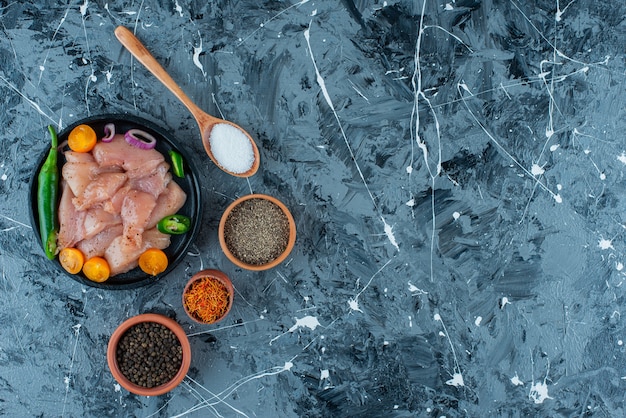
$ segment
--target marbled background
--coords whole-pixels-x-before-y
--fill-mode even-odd
[[[620,318],[625,303],[626,153],[625,84],[626,4],[623,0],[449,1],[391,0],[213,1],[41,1],[0,1],[0,15],[0,415],[15,417],[147,417],[151,416],[298,417],[468,417],[569,416],[620,417],[626,415],[626,318]],[[29,220],[28,186],[36,164],[48,145],[47,124],[60,129],[85,116],[126,112],[155,122],[174,133],[199,170],[205,208],[201,232],[172,276],[140,289],[113,291],[87,287],[56,271],[43,255]],[[193,353],[192,366],[182,385],[165,396],[149,398],[129,394],[114,381],[106,365],[106,345],[113,330],[126,318],[144,312],[162,312],[177,319],[189,335]],[[291,207],[298,229],[296,248],[285,263],[265,273],[236,269],[219,250],[217,228],[221,212],[234,198],[253,192],[273,194]],[[118,24],[130,27],[202,109],[240,124],[256,138],[262,156],[260,171],[249,180],[231,177],[217,169],[204,153],[196,123],[184,107],[118,43],[112,31]],[[195,271],[210,267],[226,271],[236,287],[235,306],[226,321],[214,326],[193,326],[179,303],[183,284]]]

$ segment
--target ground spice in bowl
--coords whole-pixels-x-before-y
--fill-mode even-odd
[[[116,352],[118,366],[120,371],[129,381],[138,386],[146,388],[153,388],[167,383],[173,379],[180,369],[182,364],[182,346],[176,335],[164,325],[154,322],[142,322],[130,327],[119,340]]]
[[[198,322],[206,324],[214,323],[220,320],[227,314],[230,309],[232,301],[232,285],[227,286],[224,279],[219,279],[208,273],[205,275],[199,273],[192,278],[186,287],[183,294],[183,301],[184,309],[191,318]]]
[[[274,260],[287,250],[290,236],[290,227],[288,218],[281,208],[273,202],[260,198],[252,198],[243,201],[234,207],[224,223],[224,237],[227,248],[235,257],[245,263],[252,265],[264,265]]]

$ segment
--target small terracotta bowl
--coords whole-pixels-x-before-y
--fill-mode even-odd
[[[147,396],[156,396],[164,394],[170,391],[180,384],[186,375],[189,369],[191,361],[191,350],[189,341],[182,327],[175,321],[163,315],[149,313],[135,316],[128,319],[121,324],[113,333],[109,341],[107,352],[107,360],[109,368],[113,376],[120,385],[130,392],[138,395]],[[119,367],[117,359],[117,347],[120,340],[127,330],[136,325],[145,322],[152,322],[160,324],[171,330],[178,339],[181,345],[182,351],[182,362],[179,370],[173,378],[168,382],[159,386],[148,388],[137,385],[124,376]]]
[[[183,307],[188,316],[194,321],[201,324],[214,324],[224,319],[228,314],[232,308],[234,296],[234,289],[231,281],[227,275],[218,270],[210,269],[205,269],[193,275],[184,288],[182,300]],[[222,315],[213,320],[203,320],[191,311],[186,300],[186,296],[194,284],[203,280],[211,280],[211,279],[215,280],[222,284],[226,289],[227,293],[227,304],[223,311]]]
[[[291,213],[284,203],[274,197],[263,194],[250,194],[237,199],[228,206],[224,212],[221,218],[218,230],[218,235],[221,248],[228,259],[236,265],[246,270],[258,271],[270,269],[282,263],[288,256],[294,247],[296,238],[296,227],[294,219]],[[287,244],[283,252],[268,262],[263,264],[252,264],[241,260],[235,256],[229,247],[225,235],[225,229],[227,221],[235,208],[244,202],[254,199],[260,199],[268,201],[276,205],[285,215],[287,219],[289,227],[288,239]]]

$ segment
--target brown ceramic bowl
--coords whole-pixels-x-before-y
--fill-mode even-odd
[[[164,394],[170,391],[180,384],[186,375],[190,366],[191,360],[191,350],[189,341],[182,327],[175,321],[163,315],[149,313],[132,317],[123,322],[114,332],[109,341],[107,352],[107,360],[110,371],[118,383],[128,391],[135,394],[145,396],[156,396]],[[172,331],[178,339],[182,348],[182,363],[180,368],[176,375],[168,382],[159,386],[147,388],[136,385],[123,375],[119,367],[116,353],[118,344],[121,338],[128,329],[140,323],[151,322],[160,324],[166,327]]]
[[[239,198],[230,204],[224,212],[221,218],[218,230],[219,241],[223,252],[231,262],[240,267],[249,270],[258,271],[270,269],[276,266],[285,260],[292,250],[295,244],[296,236],[296,229],[295,222],[292,215],[289,210],[281,201],[274,197],[263,194],[251,194]],[[271,260],[263,264],[252,264],[238,258],[229,247],[225,234],[225,229],[227,221],[234,209],[242,203],[254,199],[259,199],[266,200],[276,205],[285,215],[288,221],[289,231],[288,242],[283,252]]]
[[[231,281],[227,275],[218,270],[206,269],[194,274],[191,279],[187,283],[183,292],[182,301],[183,307],[188,316],[195,322],[203,324],[214,324],[224,319],[228,314],[232,308],[234,296],[234,289]],[[211,278],[216,280],[223,284],[228,292],[228,304],[224,313],[218,318],[212,321],[204,321],[190,311],[188,306],[185,300],[185,296],[194,283],[207,278]]]

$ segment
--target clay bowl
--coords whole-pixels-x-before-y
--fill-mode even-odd
[[[201,193],[196,171],[189,157],[177,146],[177,142],[173,135],[150,121],[129,115],[116,115],[101,115],[79,120],[58,133],[59,146],[65,142],[73,128],[81,124],[91,125],[100,139],[104,134],[104,125],[108,123],[115,123],[117,133],[122,133],[132,128],[137,128],[145,131],[153,135],[157,141],[156,149],[164,155],[166,161],[170,162],[168,151],[175,150],[183,156],[185,170],[183,178],[173,176],[172,181],[176,181],[187,195],[186,204],[177,212],[191,218],[192,222],[191,229],[184,234],[171,236],[171,245],[164,250],[169,260],[168,269],[156,276],[151,276],[136,268],[128,272],[110,277],[107,281],[100,283],[93,282],[85,277],[82,272],[74,275],[66,272],[61,266],[57,258],[50,261],[43,254],[43,248],[39,234],[39,224],[37,212],[37,177],[50,148],[46,147],[32,175],[30,187],[30,211],[32,228],[41,249],[44,261],[53,263],[59,272],[72,278],[85,285],[108,289],[128,289],[153,283],[167,276],[182,260],[187,253],[187,249],[194,239],[199,229],[201,222]],[[60,175],[62,166],[65,162],[63,153],[59,151],[58,162]]]
[[[224,319],[228,314],[232,308],[234,296],[234,289],[231,281],[227,275],[218,270],[206,269],[194,274],[190,280],[187,283],[183,291],[182,302],[183,307],[188,316],[194,321],[201,324],[214,324]],[[224,285],[228,294],[227,297],[227,304],[225,309],[221,315],[212,320],[204,320],[190,310],[185,297],[195,284],[207,279],[209,280],[213,279]]]
[[[296,238],[296,229],[295,222],[291,213],[287,207],[281,201],[274,197],[264,194],[250,194],[237,199],[229,205],[223,213],[220,222],[218,230],[218,235],[221,248],[228,259],[236,265],[244,269],[255,271],[267,270],[277,266],[286,259],[294,247]],[[228,236],[230,216],[241,216],[241,211],[236,215],[236,210],[240,205],[248,203],[255,199],[263,200],[272,203],[279,208],[286,218],[288,226],[287,238],[286,243],[282,252],[276,254],[270,259],[264,260],[264,262],[254,262],[250,259],[245,259],[237,255],[238,251],[232,243]],[[267,247],[267,242],[257,242],[253,239],[247,244],[254,248],[260,248]],[[250,222],[246,223],[250,226]]]
[[[189,341],[182,327],[175,321],[165,316],[158,314],[147,313],[132,317],[123,322],[114,332],[110,338],[107,350],[107,361],[110,371],[117,382],[128,391],[135,394],[145,396],[156,396],[164,394],[170,391],[180,384],[186,375],[189,369],[191,361],[191,350]],[[140,386],[132,382],[124,376],[118,364],[116,352],[120,340],[131,327],[144,322],[152,322],[160,324],[166,327],[173,332],[180,342],[182,350],[182,362],[179,370],[171,380],[161,385],[150,388]]]

